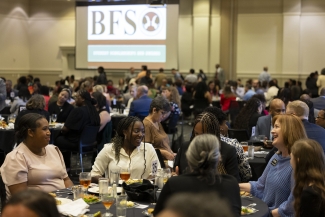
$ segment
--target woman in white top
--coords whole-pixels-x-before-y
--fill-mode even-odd
[[[50,138],[49,126],[47,121],[44,116],[34,113],[29,113],[21,117],[15,127],[16,135],[18,140],[23,141],[18,147],[8,154],[1,168],[1,174],[3,181],[6,185],[7,197],[8,198],[17,192],[27,189],[37,189],[48,192],[65,188],[70,187],[73,185],[67,173],[62,155],[59,149],[53,145],[48,145]]]
[[[128,116],[120,121],[117,127],[116,136],[112,139],[112,143],[106,144],[102,150],[98,155],[92,168],[91,174],[92,178],[92,182],[98,183],[98,178],[102,177],[111,168],[129,168],[131,176],[130,179],[144,179],[148,178],[151,174],[152,170],[152,165],[156,164],[158,169],[160,166],[159,161],[154,148],[150,143],[142,143],[145,134],[144,130],[144,126],[142,122],[136,117],[132,116]]]

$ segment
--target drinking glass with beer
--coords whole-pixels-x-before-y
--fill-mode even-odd
[[[109,193],[101,194],[101,200],[104,206],[105,206],[106,212],[105,216],[113,216],[109,211],[110,208],[113,204],[115,199],[114,196],[112,189],[111,189],[107,192]]]
[[[126,180],[130,179],[130,169],[128,168],[121,168],[120,173],[120,178],[124,181],[128,181]]]
[[[241,142],[242,147],[245,153],[246,152],[248,151],[248,142]]]
[[[82,185],[85,193],[86,195],[87,191],[87,190],[91,182],[91,173],[89,172],[81,172],[79,176],[80,185]]]

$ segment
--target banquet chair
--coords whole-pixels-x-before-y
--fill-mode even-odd
[[[99,130],[100,126],[86,126],[83,130],[81,134],[80,142],[79,144],[79,148],[77,156],[79,154],[81,170],[83,172],[83,161],[82,157],[84,153],[85,154],[93,153],[97,152],[97,139],[96,141],[97,134]]]
[[[0,176],[0,195],[1,203],[1,207],[0,211],[2,212],[2,210],[6,203],[6,192],[5,185],[3,181],[2,176]]]
[[[245,129],[228,129],[228,136],[229,138],[233,138],[238,140],[238,142],[248,141],[249,140],[249,136],[247,130]]]

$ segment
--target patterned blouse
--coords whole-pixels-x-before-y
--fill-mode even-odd
[[[236,151],[238,164],[239,170],[239,174],[242,182],[246,182],[252,177],[252,173],[251,168],[249,164],[248,159],[244,153],[242,146],[241,146],[237,140],[238,139],[234,139],[226,137],[225,138],[222,134],[221,136],[221,141],[225,142],[230,145],[234,147],[235,147]]]

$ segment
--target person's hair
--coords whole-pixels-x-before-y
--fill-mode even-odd
[[[70,99],[72,94],[71,95],[71,90],[68,88],[63,88],[60,92],[60,93],[64,91],[68,93],[68,101]]]
[[[95,85],[93,88],[93,90],[94,92],[98,92],[103,93],[104,91],[103,87],[100,85]]]
[[[181,87],[183,83],[182,80],[179,79],[175,81],[175,85],[178,87]]]
[[[181,107],[181,105],[179,93],[177,89],[175,87],[171,86],[169,87],[165,87],[161,89],[164,90],[168,90],[171,94],[170,93],[170,98],[168,99],[170,102],[174,102],[175,103],[180,107]]]
[[[40,84],[40,78],[37,77],[33,79],[33,81],[34,83],[39,82]]]
[[[186,92],[191,93],[192,93],[193,86],[190,84],[186,84],[185,88]]]
[[[160,67],[159,72],[164,72],[164,70],[165,69],[161,68]]]
[[[91,123],[89,124],[92,126],[99,126],[100,124],[100,118],[96,109],[94,105],[98,104],[97,103],[97,101],[93,98],[91,98],[90,93],[88,91],[84,90],[79,90],[78,93],[80,96],[80,97],[84,99],[84,103],[85,103],[87,109],[90,116]]]
[[[27,78],[30,78],[31,81],[33,81],[33,77],[30,73],[29,75],[28,73]]]
[[[231,90],[231,86],[229,85],[225,85],[223,91],[224,96],[227,98],[235,96],[235,95]]]
[[[262,104],[260,100],[252,97],[253,98],[249,99],[245,105],[240,111],[234,122],[234,129],[249,129],[249,122],[252,116],[257,113],[259,106]]]
[[[211,91],[210,86],[210,84],[214,84],[214,88],[212,90],[213,94],[217,94],[216,86],[214,82],[215,81],[209,81],[208,84],[208,90]]]
[[[289,102],[287,106],[287,109],[293,110],[296,116],[301,117],[308,117],[309,115],[309,109],[308,105],[304,102],[299,100],[294,100],[296,101]]]
[[[221,124],[222,124],[223,121],[227,120],[227,116],[220,108],[216,107],[208,106],[210,107],[208,107],[203,111],[205,112],[209,112],[213,114],[217,119],[220,125]]]
[[[147,71],[148,69],[147,65],[142,65],[142,70]]]
[[[44,85],[43,84],[40,88],[40,94],[47,96],[49,96],[49,87]]]
[[[27,78],[24,76],[23,76],[18,79],[18,83],[25,85],[27,84]]]
[[[325,88],[322,88],[320,91],[320,95],[323,96],[325,96]]]
[[[15,134],[17,141],[22,141],[26,139],[28,134],[28,129],[30,129],[33,131],[38,127],[40,126],[38,122],[39,119],[45,118],[45,117],[39,114],[35,113],[29,113],[24,115],[15,122]]]
[[[296,216],[300,216],[300,211],[301,199],[302,191],[312,183],[312,187],[315,191],[319,193],[322,202],[316,205],[318,210],[325,206],[325,182],[324,184],[325,176],[325,165],[324,152],[320,144],[314,140],[308,139],[302,139],[295,142],[292,148],[291,152],[294,158],[295,167],[294,171],[295,185],[293,191],[294,199],[294,208]]]
[[[246,83],[245,87],[249,90],[252,88],[252,84],[248,83],[249,81],[247,81],[247,83]],[[252,81],[250,81],[251,83]],[[251,80],[251,79],[250,79]]]
[[[196,85],[195,89],[195,93],[194,97],[195,99],[199,99],[204,98],[205,93],[208,91],[208,87],[206,83],[202,81],[200,83],[199,81]]]
[[[33,95],[27,102],[26,105],[26,109],[30,110],[37,109],[44,109],[45,107],[45,100],[43,96],[39,94],[37,94]]]
[[[42,86],[40,82],[34,82],[33,86],[34,85],[36,85],[38,88],[39,91],[41,87]]]
[[[154,108],[156,108],[157,111],[162,110],[166,112],[169,112],[171,109],[171,107],[168,100],[165,98],[161,96],[156,96],[158,97],[155,97],[152,101],[150,105],[149,113],[151,114],[152,113]]]
[[[198,114],[196,118],[193,125],[193,128],[190,140],[191,142],[195,136],[194,129],[197,123],[201,122],[202,124],[202,130],[204,134],[211,134],[217,136],[219,139],[220,137],[220,128],[219,123],[215,116],[211,113],[207,112],[202,112],[204,113]]]
[[[190,69],[190,73],[193,74],[195,73],[195,70],[194,69]]]
[[[23,86],[19,89],[18,93],[18,97],[24,101],[25,102],[30,99],[31,95],[29,91],[27,86]]]
[[[97,106],[100,110],[101,109],[106,106],[106,97],[100,92],[94,92],[93,91],[92,96],[97,102]]]
[[[325,75],[325,69],[324,67],[321,71],[321,74],[324,75]]]
[[[47,193],[44,192],[39,190],[27,189],[29,190],[25,190],[13,195],[8,201],[3,209],[4,210],[8,206],[22,205],[32,211],[36,213],[37,216],[42,217],[60,217],[59,211],[58,211],[54,197],[53,197]]]
[[[98,72],[100,73],[104,72],[104,68],[101,66],[99,67],[98,68]]]
[[[270,80],[272,81],[269,81],[269,87],[276,86],[276,82],[275,84],[274,80]]]
[[[167,201],[165,210],[170,210],[182,216],[189,217],[232,217],[234,216],[229,205],[227,201],[221,198],[215,193],[210,192],[208,193],[183,193],[177,194],[173,196]],[[201,202],[204,201],[204,203]]]
[[[266,101],[265,96],[264,94],[255,94],[251,97],[254,98],[259,99],[261,103],[264,103],[265,105]]]
[[[129,130],[130,136],[132,136],[132,134],[135,122],[139,121],[140,122],[143,124],[141,120],[138,117],[134,116],[128,116],[124,118],[118,123],[116,130],[116,133],[114,138],[112,138],[113,148],[113,149],[115,153],[115,159],[117,162],[117,164],[120,160],[120,151],[123,146],[125,137],[124,134],[124,130]],[[145,151],[146,153],[145,146],[145,141],[144,143],[144,168],[141,178],[145,172],[146,168],[146,164]],[[128,128],[132,127],[131,128],[131,129]]]
[[[275,122],[278,121],[281,126],[281,130],[284,144],[287,147],[289,155],[291,152],[291,148],[296,141],[300,139],[306,139],[307,137],[304,126],[301,121],[297,116],[286,114],[280,114],[272,118],[272,126],[274,127]]]
[[[207,135],[199,135],[194,138],[191,142],[186,153],[186,157],[189,166],[193,172],[197,174],[199,179],[205,181],[210,184],[214,184],[216,180],[215,179],[217,172],[217,166],[219,161],[220,155],[220,140],[214,135]]]
[[[301,101],[305,103],[306,103],[306,106],[307,104],[309,110],[308,117],[308,121],[311,123],[315,123],[314,108],[313,102],[309,99],[311,98],[307,99],[303,97],[309,97],[309,95],[304,94],[300,97],[299,101]]]

